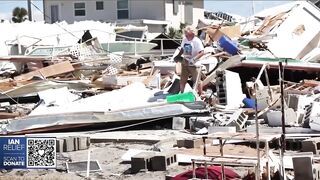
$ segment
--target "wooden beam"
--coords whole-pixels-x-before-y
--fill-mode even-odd
[[[214,71],[209,75],[208,74],[207,78],[203,81],[202,86],[204,86],[208,84],[216,78],[216,71],[219,70],[225,70],[229,68],[234,66],[235,65],[240,63],[243,58],[244,57],[238,56],[240,55],[236,55],[231,57],[222,64]]]
[[[6,112],[0,112],[0,119],[10,119],[22,116],[23,115],[17,112],[10,113]]]
[[[0,57],[0,61],[4,61],[17,62],[25,62],[23,63],[30,62],[39,62],[39,61],[41,62],[46,60],[49,58],[46,56],[20,56],[16,55],[18,56],[8,56]]]
[[[28,73],[17,76],[13,79],[18,80],[29,80],[35,76],[37,76],[45,78],[61,74],[71,72],[75,70],[72,65],[69,61],[65,61],[45,67]]]

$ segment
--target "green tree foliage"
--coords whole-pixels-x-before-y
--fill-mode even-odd
[[[172,27],[170,27],[169,26],[167,35],[171,38],[179,38],[179,34],[180,36],[179,31]]]
[[[12,12],[12,21],[15,23],[20,23],[26,20],[28,18],[26,17],[28,13],[26,9],[25,8],[15,7]]]
[[[183,30],[186,26],[185,24],[181,23],[180,24],[180,29],[176,29],[172,27],[169,27],[168,30],[167,35],[171,38],[178,39],[182,39],[183,35]]]

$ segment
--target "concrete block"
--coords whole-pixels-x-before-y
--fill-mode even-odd
[[[271,101],[270,98],[268,91],[268,89],[266,88],[261,89],[257,90],[257,94],[256,92],[257,98],[257,105],[259,110],[265,109],[265,108],[269,106],[269,102]]]
[[[183,139],[177,140],[177,145],[180,149],[182,147],[189,148],[200,148],[201,146],[202,144],[203,146],[203,140],[200,138],[196,139]]]
[[[299,151],[301,150],[302,146],[301,139],[286,139],[286,150]]]
[[[211,123],[215,121],[213,117],[211,116],[206,116],[202,117],[191,117],[189,118],[190,122],[189,123],[191,128],[194,129],[202,129],[202,128],[210,126]]]
[[[63,148],[63,152],[67,152],[74,151],[75,149],[74,141],[74,137],[67,137],[65,138],[64,139]]]
[[[310,121],[310,117],[312,112],[313,106],[312,102],[311,104],[305,107],[305,112],[303,120],[303,122],[309,122]]]
[[[308,112],[304,115],[309,118],[309,125],[312,130],[319,131],[320,129],[319,122],[320,124],[320,102],[313,102],[312,104],[311,111]]]
[[[73,137],[74,145],[74,151],[80,150],[79,149],[79,142],[78,144],[80,137]]]
[[[154,157],[155,153],[156,152],[143,152],[131,157],[131,171],[132,173],[136,173],[142,170],[146,171],[151,169],[151,158]]]
[[[78,143],[77,141],[78,145],[78,150],[84,150],[89,148],[90,146],[90,137],[80,137],[77,139]]]
[[[229,125],[233,126],[232,125],[236,126],[236,130],[239,131],[243,130],[246,126],[246,124],[248,117],[246,114],[244,114],[243,110],[239,110],[237,111],[233,114],[231,118],[234,121]]]
[[[215,114],[214,117],[218,122],[219,120],[219,126],[235,126],[237,131],[239,131],[243,130],[246,126],[246,122],[248,118],[249,117],[242,112],[244,111],[240,109],[232,113],[223,113]]]
[[[186,124],[186,119],[182,117],[173,117],[172,122],[172,129],[175,130],[183,130],[185,128]]]
[[[314,176],[314,180],[320,180],[320,164],[313,164],[313,170]]]
[[[299,98],[297,106],[297,111],[301,112],[305,112],[306,110],[314,100],[316,97],[317,99],[317,95],[311,95],[313,96],[305,95],[300,95]]]
[[[177,142],[177,147],[182,148],[180,147],[185,147],[185,140],[183,139],[178,139]]]
[[[298,108],[299,98],[300,95],[296,94],[288,94],[287,103],[289,108],[295,109],[293,110],[296,111],[297,111]]]
[[[320,149],[320,138],[318,137],[316,138],[310,138],[303,141],[302,142],[302,147],[301,151],[304,152],[313,152],[315,154],[319,155]]]
[[[153,171],[166,171],[168,166],[169,166],[177,162],[177,157],[175,153],[171,152],[164,152],[157,154],[151,158],[151,167]]]
[[[231,108],[235,108],[240,107],[241,104],[244,97],[242,90],[241,80],[239,74],[231,71],[225,70],[223,71],[217,71],[216,74],[216,81],[217,97],[219,104],[224,105],[225,105]]]
[[[64,143],[64,139],[56,139],[56,151],[62,153],[60,152],[64,152],[63,149]]]
[[[236,127],[220,126],[209,126],[208,129],[208,134],[216,133],[219,132],[234,133],[236,132]]]
[[[282,125],[281,116],[282,118],[282,112],[280,111],[271,111],[267,113],[268,125],[272,127],[278,127]],[[297,122],[297,118],[296,114],[292,108],[286,108],[285,111],[285,124],[288,125],[295,125]]]
[[[295,180],[312,180],[313,178],[312,157],[293,157],[292,160],[293,161],[294,173]]]

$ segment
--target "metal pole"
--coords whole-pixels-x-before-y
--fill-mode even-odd
[[[273,100],[273,97],[270,85],[270,83],[268,75],[267,69],[264,69],[264,72],[266,81],[268,88],[268,92],[272,103]]]
[[[32,17],[31,4],[31,0],[27,0],[28,13],[28,17],[29,21],[32,21]]]
[[[18,50],[18,54],[21,55],[22,53],[22,51],[20,41],[20,35],[18,35],[17,38]]]
[[[90,157],[91,151],[92,150],[88,149],[88,157],[87,166],[87,170],[86,177],[88,178],[89,177],[90,167],[90,160],[91,162]]]
[[[163,49],[163,39],[161,39],[161,56],[165,55],[164,54]]]
[[[204,162],[205,168],[205,178],[208,179],[208,175],[207,162],[206,161]]]
[[[281,116],[282,126],[281,143],[281,160],[282,176],[285,180],[285,171],[283,161],[284,154],[286,146],[285,141],[285,112],[284,105],[285,107],[284,100],[284,91],[283,82],[284,74],[282,62],[279,62],[279,77],[280,83],[281,101],[281,106],[282,118]]]
[[[255,5],[254,0],[252,0],[252,15],[256,14],[255,13]]]
[[[221,168],[222,180],[226,180],[225,172],[224,168],[224,164],[222,162],[221,164]],[[223,157],[223,153],[224,155],[223,150],[223,145],[224,145],[222,141],[222,138],[219,138],[220,150],[221,157]]]
[[[258,113],[257,96],[257,85],[255,82],[254,86],[255,92],[255,116],[256,132],[256,143],[257,159],[257,164],[256,175],[256,179],[259,179],[260,177],[260,152],[259,148],[260,144],[259,137],[259,130]]]
[[[271,180],[270,173],[270,164],[269,149],[269,143],[268,145],[269,141],[267,139],[265,142],[265,150],[267,159],[266,166],[267,176],[267,180]]]
[[[203,149],[203,155],[206,156],[206,141],[207,137],[204,136],[202,137],[203,141],[203,146],[204,144]]]
[[[193,179],[196,179],[195,164],[195,160],[193,158],[192,161],[193,173],[192,172],[193,176]]]
[[[137,53],[137,48],[136,39],[134,39],[134,54],[136,57]]]

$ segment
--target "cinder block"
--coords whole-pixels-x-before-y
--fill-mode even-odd
[[[78,149],[80,150],[84,150],[89,148],[90,146],[90,137],[80,137],[77,139],[78,143],[77,141],[78,145]]]
[[[286,150],[299,151],[301,150],[302,146],[301,140],[299,138],[298,140],[294,139],[286,139]]]
[[[80,137],[73,137],[74,147],[74,151],[80,150],[79,149],[79,143],[78,143],[80,139]]]
[[[56,139],[56,151],[62,153],[60,152],[64,152],[63,149],[64,143],[64,139]]]
[[[272,127],[281,127],[282,123],[281,119],[282,115],[282,112],[280,111],[271,111],[267,113],[268,125]],[[297,123],[297,118],[296,114],[293,109],[289,108],[285,108],[285,118],[286,120],[285,124],[288,125],[293,125]]]
[[[219,104],[228,106],[233,108],[240,107],[241,104],[243,99],[243,95],[241,87],[241,80],[239,74],[237,73],[226,70],[222,71],[217,71],[216,74],[216,87],[217,99]]]
[[[67,137],[65,138],[64,139],[63,148],[63,152],[68,152],[73,151],[75,150],[74,141],[74,137]]]
[[[288,94],[287,103],[289,108],[295,109],[293,110],[296,111],[297,111],[298,107],[299,97],[301,95],[295,94]]]
[[[185,139],[177,140],[177,145],[180,149],[182,147],[189,148],[200,148],[201,146],[202,144],[203,146],[203,140],[200,138],[196,139]]]
[[[319,155],[320,153],[320,138],[318,137],[316,138],[310,138],[302,141],[302,147],[301,151],[304,152],[312,152],[317,155]]]
[[[245,115],[242,109],[240,109],[230,113],[231,112],[225,113],[217,113],[213,116],[216,120],[217,124],[220,126],[232,126],[236,127],[236,131],[239,131],[243,130],[246,126],[246,124],[248,117],[249,116]]]
[[[320,180],[320,164],[313,164],[313,170],[314,176],[314,180]]]
[[[146,171],[151,169],[151,158],[154,157],[155,153],[153,152],[143,152],[131,157],[131,171],[132,173],[136,173],[142,170]]]
[[[185,140],[183,139],[178,139],[177,142],[177,146],[180,147],[178,148],[185,147]]]
[[[173,117],[172,122],[172,129],[177,130],[183,130],[185,127],[186,123],[186,119],[182,117]]]
[[[311,157],[293,157],[292,160],[293,161],[294,173],[295,180],[306,180],[308,179],[312,180],[313,178],[313,174],[312,161]]]
[[[166,171],[168,166],[177,162],[177,157],[175,153],[171,152],[164,152],[157,154],[151,158],[151,166],[152,170],[157,171]]]
[[[209,126],[208,129],[208,134],[210,134],[220,132],[232,133],[236,133],[236,127],[234,126],[229,126],[231,127],[225,126]]]

